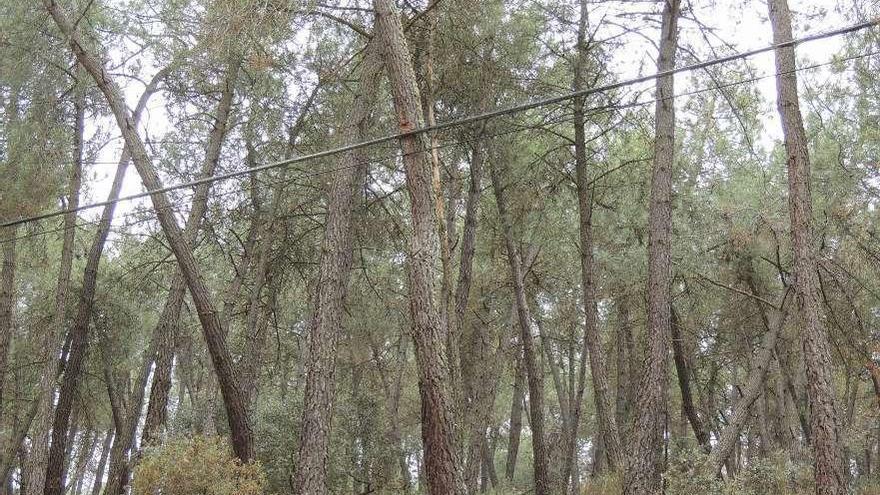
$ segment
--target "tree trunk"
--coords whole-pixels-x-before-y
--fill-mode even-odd
[[[150,196],[159,221],[175,256],[183,272],[197,311],[207,345],[221,388],[232,438],[232,444],[235,455],[244,462],[249,462],[254,455],[253,437],[243,393],[236,379],[232,358],[226,345],[222,323],[219,319],[208,288],[202,276],[190,246],[177,222],[167,195],[161,192],[154,192]],[[104,95],[128,147],[134,164],[147,190],[160,190],[162,185],[141,138],[137,132],[132,116],[126,106],[121,91],[97,58],[87,50],[70,22],[54,0],[44,0],[43,3],[68,41],[79,61],[91,75]]]
[[[435,215],[440,248],[441,272],[441,283],[439,295],[439,317],[446,333],[447,354],[453,388],[456,394],[459,388],[460,374],[458,359],[459,335],[449,324],[450,303],[453,297],[451,280],[452,268],[449,234],[447,230],[445,206],[441,178],[441,167],[438,142],[436,133],[430,132],[427,137],[430,148],[429,156],[431,165]],[[425,8],[423,18],[424,26],[422,44],[417,57],[420,67],[419,74],[421,105],[425,124],[430,127],[436,124],[435,114],[434,79],[434,40],[440,8],[438,6],[440,0],[431,0]]]
[[[479,441],[485,428],[484,403],[478,390],[483,384],[483,362],[477,356],[485,356],[487,346],[494,340],[488,336],[484,338],[478,335],[479,331],[469,331],[468,345],[462,345],[458,351],[460,376],[463,393],[471,407],[462,407],[467,416],[469,442],[466,456],[465,483],[469,493],[474,493],[481,462]],[[450,342],[458,346],[463,329],[469,299],[472,276],[473,259],[475,254],[477,219],[481,190],[483,155],[482,143],[479,141],[473,146],[470,163],[470,184],[465,206],[465,218],[461,246],[459,273],[454,296],[455,304],[449,326]]]
[[[426,155],[424,139],[420,134],[411,134],[400,139],[411,211],[412,232],[409,240],[407,274],[413,337],[419,374],[419,388],[421,401],[422,435],[428,490],[431,495],[459,494],[464,492],[455,442],[455,433],[452,418],[452,392],[449,381],[450,374],[445,349],[446,340],[434,299],[434,267],[439,247],[435,227],[434,195],[431,166]],[[385,45],[384,59],[390,82],[400,132],[414,131],[420,124],[419,93],[400,18],[392,0],[373,0],[376,13],[376,35]]]
[[[37,399],[42,405],[38,411],[36,433],[28,468],[32,473],[26,484],[33,495],[44,489],[49,490],[50,486],[57,487],[57,492],[46,493],[60,493],[63,473],[63,456],[74,389],[68,388],[68,397],[59,396],[52,428],[52,449],[47,458],[48,426],[51,405],[49,395],[52,391],[55,375],[54,358],[57,354],[58,337],[61,333],[65,321],[75,233],[76,213],[67,213],[64,217],[64,234],[62,244],[61,263],[55,297],[55,310],[52,321],[44,336],[42,351],[45,364]],[[75,87],[74,160],[70,177],[70,191],[67,202],[70,209],[78,207],[82,175],[82,162],[86,88],[84,81],[80,81]],[[86,351],[72,329],[71,351],[67,360],[81,361],[80,355]],[[83,72],[78,65],[77,73],[82,76]],[[41,479],[44,471],[47,479]],[[68,378],[65,371],[65,383]]]
[[[622,467],[622,452],[619,433],[614,412],[606,364],[599,334],[593,267],[592,194],[587,167],[587,154],[585,136],[584,98],[575,98],[574,103],[574,126],[576,175],[579,217],[581,279],[584,311],[584,328],[582,356],[588,355],[593,384],[597,423],[606,456],[613,471]],[[563,490],[568,488],[575,460],[577,445],[577,436],[586,382],[585,360],[581,359],[578,370],[578,385],[573,401],[562,476]],[[588,13],[587,0],[580,0],[580,15],[577,38],[577,54],[574,66],[574,91],[584,90],[584,79],[589,48],[587,40],[587,21]],[[570,490],[576,494],[578,482],[574,479]]]
[[[647,326],[648,351],[642,370],[642,385],[639,389],[636,406],[636,417],[631,435],[633,447],[624,478],[624,495],[654,495],[662,493],[662,455],[664,451],[664,431],[668,377],[667,370],[670,327],[670,302],[672,211],[671,201],[675,122],[674,101],[674,75],[658,77],[656,84],[657,100],[655,111],[655,138],[648,226],[649,232],[647,300],[648,305]],[[680,0],[668,0],[664,6],[657,66],[659,73],[674,68],[678,36],[678,20],[680,13]]]
[[[157,442],[160,429],[165,420],[169,392],[171,387],[171,374],[174,356],[174,341],[179,322],[181,309],[186,295],[186,285],[183,273],[178,266],[172,278],[172,283],[164,307],[153,335],[156,343],[155,366],[150,392],[146,419],[142,435],[142,445],[146,446]],[[210,177],[215,173],[229,123],[241,61],[238,56],[232,55],[227,64],[220,99],[213,113],[215,120],[207,142],[205,155],[200,172],[200,178]],[[196,187],[187,219],[185,223],[183,234],[188,245],[194,245],[206,210],[211,183],[203,183]]]
[[[618,324],[616,339],[616,411],[617,423],[620,429],[621,444],[627,444],[628,434],[626,426],[630,421],[632,409],[632,403],[636,387],[633,381],[634,376],[632,363],[635,359],[635,347],[633,339],[628,296],[623,293],[625,289],[619,287],[615,302]]]
[[[3,392],[5,381],[9,349],[14,328],[13,310],[15,302],[16,240],[18,231],[17,227],[0,228],[0,242],[2,242],[2,269],[0,269],[0,404],[2,404]]]
[[[777,106],[781,117],[787,157],[790,214],[796,300],[803,326],[801,332],[807,378],[807,388],[810,405],[811,441],[814,457],[814,474],[818,495],[836,495],[846,493],[846,481],[841,455],[829,344],[823,321],[816,262],[816,249],[813,244],[812,225],[812,203],[810,187],[810,164],[806,138],[798,100],[795,52],[793,45],[776,49]],[[768,0],[769,14],[773,31],[774,44],[792,40],[791,20],[787,0]]]
[[[514,349],[515,359],[514,383],[510,415],[510,426],[508,442],[507,456],[505,468],[505,477],[508,482],[512,482],[514,478],[522,429],[522,419],[524,392],[526,379],[524,363],[522,362],[521,349]]]
[[[94,482],[91,491],[91,495],[99,495],[102,493],[101,489],[102,489],[104,473],[112,446],[115,429],[112,428],[107,431],[103,444],[100,458],[94,474]]]
[[[525,293],[522,260],[514,237],[512,221],[508,214],[505,193],[505,187],[502,181],[500,165],[495,163],[490,168],[493,189],[499,214],[515,296],[517,318],[529,392],[529,401],[530,423],[532,433],[534,481],[536,495],[543,495],[551,493],[552,489],[548,468],[547,450],[545,444],[543,393],[543,372],[534,346],[531,325],[531,319]]]
[[[681,332],[680,321],[674,308],[671,312],[671,334],[674,362],[676,370],[681,397],[683,411],[691,426],[700,448],[707,453],[712,449],[709,441],[709,433],[698,414],[694,401],[690,385],[690,376],[691,372],[685,352]]]
[[[782,308],[769,315],[763,304],[760,310],[765,333],[745,385],[741,390],[741,396],[727,419],[727,425],[721,433],[717,443],[710,456],[709,465],[714,473],[720,473],[739,438],[740,433],[749,416],[749,411],[763,390],[765,378],[773,357],[779,333],[784,325],[787,309],[788,296],[787,292],[783,297]],[[727,474],[732,477],[732,472]]]
[[[359,179],[365,176],[367,164],[366,158],[362,152],[352,151],[343,155],[339,169],[332,179],[316,292],[314,315],[309,330],[309,348],[306,360],[306,380],[297,467],[294,479],[295,492],[305,495],[322,495],[328,492],[326,483],[330,435],[335,392],[335,372],[339,341],[343,330],[344,304],[352,261],[352,210]],[[358,92],[352,105],[353,111],[342,137],[347,142],[355,142],[363,139],[371,112],[375,104],[375,96],[381,68],[378,43],[371,42],[362,61]]]

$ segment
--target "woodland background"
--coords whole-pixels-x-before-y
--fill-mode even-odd
[[[847,34],[633,84],[608,85],[707,60],[790,39],[878,18],[877,1],[758,1],[432,0],[319,2],[290,0],[5,0],[0,7],[0,434],[0,491],[11,494],[192,493],[432,493],[880,493],[880,356],[877,342],[880,325],[880,28],[866,26]],[[574,91],[579,93],[550,104],[416,133],[409,131]],[[191,185],[115,203],[120,196],[187,182]],[[309,155],[385,136],[393,139],[319,156]]]

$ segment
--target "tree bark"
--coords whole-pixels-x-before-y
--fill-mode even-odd
[[[175,256],[183,272],[197,311],[207,345],[221,388],[232,438],[232,444],[235,455],[244,462],[249,462],[254,455],[253,437],[243,393],[236,378],[232,358],[226,345],[222,322],[220,321],[208,288],[201,274],[191,248],[175,218],[167,195],[161,192],[154,192],[150,196],[159,221]],[[70,22],[54,0],[44,0],[43,3],[68,41],[78,60],[90,74],[104,95],[131,154],[132,160],[147,190],[160,190],[162,185],[141,138],[138,134],[131,114],[125,104],[121,91],[94,54],[88,51]]]
[[[522,429],[522,419],[524,392],[526,379],[524,363],[522,362],[521,349],[515,349],[515,360],[514,383],[510,415],[510,425],[505,472],[505,477],[508,482],[512,482],[514,478]]]
[[[536,495],[544,495],[552,492],[551,482],[548,470],[548,457],[545,443],[543,393],[543,372],[534,346],[531,325],[531,319],[525,293],[522,260],[514,237],[512,221],[508,214],[504,187],[499,164],[492,164],[490,171],[493,189],[499,214],[515,296],[517,321],[520,328],[520,337],[528,385],[530,422],[532,433],[534,482]]]
[[[28,467],[25,471],[31,471],[31,475],[26,484],[30,493],[35,494],[52,483],[61,490],[64,458],[58,458],[64,454],[73,389],[69,390],[68,397],[59,397],[53,424],[52,449],[47,458],[48,428],[50,413],[49,395],[54,387],[55,375],[54,358],[57,354],[58,337],[61,333],[66,315],[75,231],[76,213],[67,213],[64,217],[64,234],[62,244],[61,263],[55,297],[55,308],[52,321],[44,336],[41,358],[45,359],[43,373],[37,398],[39,405],[34,441]],[[67,202],[70,209],[75,209],[79,204],[79,195],[82,178],[82,161],[86,90],[83,81],[79,81],[75,87],[74,160],[69,181],[70,191]],[[68,361],[81,359],[77,355],[86,351],[72,329],[71,352],[68,356]],[[77,74],[84,75],[79,65]],[[42,472],[46,473],[47,479],[43,480]],[[57,450],[54,444],[58,441]]]
[[[709,459],[709,465],[714,473],[720,473],[739,438],[740,433],[749,416],[749,411],[763,390],[765,378],[772,361],[779,333],[784,325],[789,297],[786,291],[780,309],[769,313],[767,308],[762,305],[760,310],[765,333],[760,346],[753,362],[753,366],[747,378],[745,386],[741,390],[741,395],[727,419],[727,425],[722,431]]]
[[[584,326],[582,356],[588,354],[593,385],[597,421],[605,454],[612,470],[621,469],[623,456],[610,388],[607,369],[599,335],[594,276],[592,218],[592,194],[587,167],[587,156],[585,133],[584,98],[575,98],[574,103],[574,127],[576,178],[579,219],[581,280],[583,294]],[[578,370],[577,391],[574,395],[562,475],[563,489],[568,489],[575,461],[578,431],[586,382],[586,371],[585,360],[581,359]],[[584,90],[584,75],[588,56],[587,25],[588,11],[587,0],[579,0],[580,16],[578,24],[577,51],[574,66],[574,91]],[[576,493],[578,489],[578,480],[571,480],[571,492]]]
[[[662,455],[664,451],[664,431],[668,382],[667,366],[670,329],[671,240],[672,230],[672,171],[675,144],[674,75],[666,75],[657,79],[656,88],[654,159],[652,173],[648,226],[649,232],[647,298],[648,302],[647,329],[648,352],[642,370],[642,383],[637,397],[636,416],[631,436],[633,447],[624,478],[624,495],[654,495],[662,493]],[[657,66],[659,73],[674,68],[678,36],[678,19],[680,15],[680,0],[666,0],[664,8]]]
[[[829,345],[823,319],[816,262],[816,249],[813,244],[812,207],[810,184],[810,163],[806,137],[799,105],[794,46],[775,49],[776,62],[777,106],[781,117],[787,158],[790,215],[796,299],[802,323],[801,335],[807,379],[807,388],[810,405],[811,443],[814,456],[814,475],[818,495],[838,495],[846,492],[846,479],[842,460]],[[773,31],[774,44],[792,40],[791,20],[787,0],[768,0],[769,15]]]
[[[429,494],[434,495],[459,494],[464,492],[457,452],[452,414],[452,391],[449,381],[450,373],[445,350],[446,340],[435,301],[434,288],[434,267],[439,247],[435,226],[434,195],[431,166],[425,152],[426,147],[422,134],[411,134],[400,139],[412,219],[412,231],[409,239],[407,273],[412,329],[418,367],[425,469]],[[385,45],[384,60],[390,82],[400,132],[412,131],[420,127],[420,99],[410,55],[399,16],[392,0],[373,0],[376,17],[376,35]]]
[[[115,434],[115,428],[109,428],[104,439],[100,458],[95,471],[93,484],[91,490],[91,495],[100,495],[103,484],[103,479],[107,463]]]
[[[174,343],[179,323],[181,309],[186,295],[185,278],[179,266],[175,271],[167,298],[153,335],[156,343],[155,366],[150,392],[147,413],[142,434],[142,445],[147,446],[158,441],[160,429],[165,420],[168,398],[171,386],[171,375],[174,357]],[[214,124],[208,138],[205,155],[200,172],[200,179],[212,176],[216,171],[229,123],[241,61],[239,56],[233,54],[227,62],[220,98],[214,111]],[[183,234],[188,245],[194,245],[207,208],[207,204],[211,183],[203,183],[196,187],[188,216],[185,223]]]
[[[296,493],[307,495],[322,495],[327,493],[327,474],[330,434],[335,394],[335,374],[339,340],[343,331],[344,306],[352,261],[352,211],[359,179],[365,176],[367,164],[366,158],[362,152],[352,151],[343,155],[339,168],[332,180],[316,290],[314,315],[309,330],[309,348],[305,365],[306,380],[297,467],[294,479]],[[379,56],[379,45],[370,41],[361,65],[358,90],[352,105],[353,112],[343,133],[345,142],[355,142],[363,139],[375,101],[375,95],[382,66]]]
[[[681,331],[681,323],[674,308],[671,312],[671,333],[674,363],[676,369],[683,411],[692,428],[699,447],[707,454],[711,449],[709,434],[697,412],[690,385],[690,377],[691,371],[685,351]]]

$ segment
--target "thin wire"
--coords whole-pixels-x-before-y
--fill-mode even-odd
[[[116,203],[134,200],[152,195],[238,177],[260,171],[283,167],[293,164],[330,156],[425,133],[471,124],[510,114],[517,113],[574,99],[601,93],[653,80],[658,78],[708,67],[768,52],[776,49],[795,46],[804,43],[838,36],[854,32],[880,24],[880,17],[871,20],[828,31],[822,32],[792,40],[681,67],[655,73],[602,86],[537,100],[433,125],[368,140],[301,156],[270,163],[238,171],[221,174],[118,198],[112,201],[104,201],[80,206],[74,209],[60,210],[21,219],[6,221],[0,224],[0,228],[14,226]]]
[[[712,91],[717,91],[774,77],[782,74],[795,73],[880,54],[880,50],[865,53],[800,67],[790,71],[769,73],[762,75],[675,94],[673,98],[692,96]],[[452,147],[532,129],[534,125],[523,127],[516,127],[491,134],[484,134],[474,137],[440,143],[435,147],[439,149]],[[358,165],[338,167],[303,174],[270,182],[264,182],[265,186],[297,184],[299,180],[333,173],[362,166]],[[624,109],[640,107],[656,103],[660,99],[651,99],[592,108],[585,117],[617,112]],[[31,233],[8,239],[0,240],[0,244],[64,231],[67,227],[63,226]],[[367,163],[371,165],[399,159],[401,155],[398,150],[390,154],[369,159]],[[569,113],[540,123],[542,127],[573,121],[573,115]],[[212,193],[212,199],[243,192],[244,188],[237,188],[232,190]],[[172,206],[182,207],[185,198],[195,195],[195,191],[187,191],[185,196],[171,201]],[[99,224],[100,220],[84,220],[69,228],[76,228]],[[125,226],[133,226],[156,220],[153,216],[125,224]],[[134,211],[115,216],[114,220],[140,215],[142,211]],[[255,168],[250,168],[245,172],[250,173],[256,172]],[[426,148],[416,152],[428,152],[431,148]],[[854,70],[852,66],[844,70]],[[113,202],[106,200],[105,205]],[[175,213],[182,213],[181,209]]]

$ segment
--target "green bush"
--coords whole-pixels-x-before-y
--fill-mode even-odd
[[[224,440],[218,437],[202,437],[198,436],[190,439],[175,439],[153,449],[149,449],[134,471],[132,490],[132,495],[258,495],[264,492],[266,484],[266,477],[258,463],[243,464],[235,458]]]

